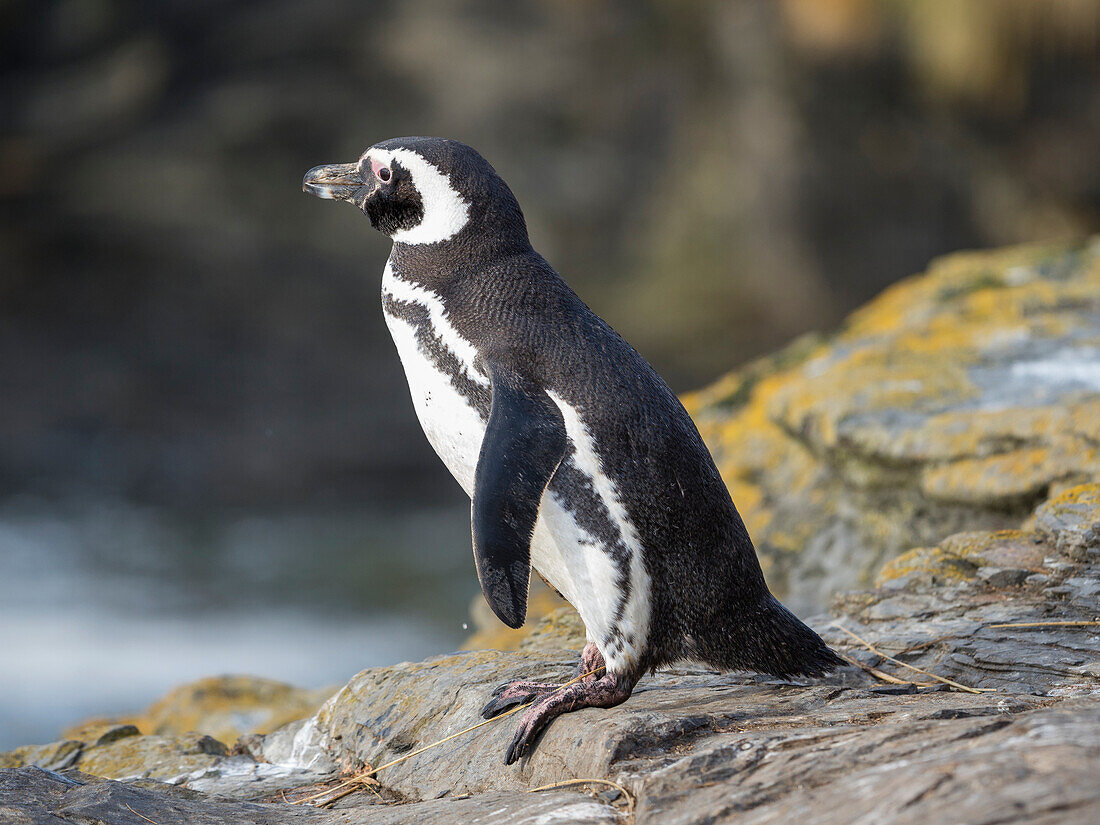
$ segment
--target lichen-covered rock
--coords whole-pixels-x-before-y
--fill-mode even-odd
[[[1037,531],[1050,539],[1059,551],[1064,552],[1082,560],[1100,551],[1100,485],[1092,484],[1069,489],[1039,507],[1030,523]]]
[[[1017,529],[991,532],[975,531],[950,535],[934,548],[915,548],[886,563],[876,578],[876,585],[898,587],[900,582],[915,582],[919,577],[929,584],[942,583],[972,579],[989,566],[988,559],[996,557],[1003,563],[1012,563],[1011,569],[1037,572],[1042,562],[1042,552],[1031,540],[1031,535]]]
[[[566,605],[558,608],[546,615],[534,625],[527,635],[520,641],[517,647],[522,651],[541,651],[568,650],[579,652],[586,643],[586,629],[578,613],[570,606]]]
[[[14,768],[32,766],[50,770],[61,770],[77,767],[83,772],[96,776],[117,779],[133,779],[150,778],[176,782],[194,772],[218,764],[229,754],[226,745],[208,736],[165,737],[135,733],[95,741],[65,740],[47,745],[23,747],[0,755],[0,768]]]
[[[22,747],[0,754],[0,769],[16,768],[31,765],[50,770],[62,770],[73,766],[80,757],[84,746],[83,742],[76,740],[63,740],[43,745]]]
[[[273,680],[250,676],[232,675],[206,678],[177,687],[139,713],[121,717],[90,719],[64,731],[64,736],[85,741],[94,740],[120,725],[133,725],[142,733],[166,736],[180,736],[192,732],[198,732],[224,742],[234,742],[241,736],[253,733],[268,733],[293,721],[310,715],[335,691],[335,687],[316,690],[306,690]]]
[[[0,755],[0,768],[34,766],[56,771],[76,766],[87,774],[115,779],[149,778],[175,782],[217,768],[220,776],[236,771],[242,782],[263,782],[277,787],[280,773],[230,760],[228,745],[242,736],[268,733],[284,727],[291,721],[311,716],[336,689],[305,690],[272,680],[246,676],[225,676],[202,679],[176,688],[143,711],[131,716],[88,720],[63,732],[64,740],[40,746],[26,746]]]
[[[954,255],[934,262],[927,273],[897,284],[850,317],[841,331],[828,341],[802,339],[783,353],[739,371],[685,399],[713,453],[760,552],[772,584],[800,610],[819,608],[831,593],[870,583],[885,563],[912,546],[930,546],[958,531],[1017,528],[1035,504],[1071,485],[1100,477],[1100,239],[1072,247],[1033,247]]]
[[[1100,484],[1073,488],[1040,509],[1032,521],[1059,525],[1044,531],[969,532],[948,537],[935,548],[913,550],[884,570],[880,588],[837,600],[838,624],[817,623],[825,637],[860,667],[799,687],[760,678],[685,670],[663,672],[644,680],[628,703],[612,711],[588,710],[558,718],[519,769],[503,769],[498,760],[512,734],[513,722],[493,723],[405,759],[429,743],[447,739],[479,720],[476,712],[496,684],[513,678],[566,679],[574,656],[553,643],[514,654],[480,651],[361,672],[293,735],[298,758],[314,768],[322,761],[348,769],[387,766],[378,777],[388,789],[408,799],[430,799],[444,793],[479,794],[577,778],[633,779],[635,789],[645,797],[652,770],[664,777],[671,754],[727,749],[728,731],[737,729],[736,747],[755,749],[771,737],[777,752],[796,751],[795,761],[812,759],[822,738],[853,752],[903,733],[906,753],[924,736],[928,745],[953,743],[959,726],[929,726],[919,720],[997,719],[1043,709],[1053,697],[1100,695],[1100,629],[1089,622],[1100,614],[1100,553],[1079,554],[1058,536],[1076,535],[1082,519],[1091,524]],[[939,692],[946,684],[929,675],[891,663],[882,653],[969,688],[974,692]],[[838,776],[864,762],[832,755],[820,772]],[[272,752],[260,741],[254,755],[287,762],[287,743],[275,740]],[[1100,723],[1100,699],[1078,708],[1083,717]],[[1052,621],[1058,625],[1006,627],[1000,625]],[[823,727],[846,730],[844,737],[820,732]],[[874,642],[874,652],[847,631]],[[698,755],[682,765],[684,771],[704,757]],[[981,721],[974,730],[999,729]],[[737,784],[736,770],[721,774]],[[893,697],[886,710],[879,695]],[[569,620],[566,612],[547,623]]]
[[[209,736],[169,737],[150,735],[138,735],[86,748],[79,759],[78,765],[81,771],[97,776],[116,779],[149,778],[170,781],[215,764],[228,754],[228,746]]]
[[[874,638],[884,651],[903,656],[909,664],[974,687],[1016,694],[1057,695],[1100,693],[1100,572],[1100,542],[1083,550],[1066,536],[1077,537],[1100,515],[1100,482],[1072,488],[1039,508],[1028,524],[1043,525],[1042,530],[956,534],[933,548],[916,549],[895,559],[881,571],[878,590],[838,598],[834,608],[845,615],[846,628],[865,638]],[[851,637],[835,627],[828,627],[824,633],[830,643],[851,645]],[[877,663],[877,657],[865,650],[851,654],[868,665]]]

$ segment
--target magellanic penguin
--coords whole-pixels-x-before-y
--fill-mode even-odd
[[[509,765],[524,755],[553,717],[584,707],[612,707],[627,700],[643,672],[686,658],[724,669],[754,670],[780,677],[823,674],[841,662],[819,637],[775,599],[766,586],[753,544],[704,443],[680,401],[645,359],[585,304],[531,245],[521,208],[507,185],[480,154],[458,141],[409,136],[377,143],[353,163],[319,166],[306,173],[302,188],[315,196],[351,202],[394,242],[382,279],[382,309],[407,376],[415,411],[430,443],[472,501],[473,553],[483,595],[496,615],[513,629],[525,620],[531,566],[577,609],[588,635],[577,673],[590,675],[562,689],[532,681],[501,685],[482,712],[486,718],[531,700],[505,756]]]

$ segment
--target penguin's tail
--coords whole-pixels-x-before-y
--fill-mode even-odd
[[[782,678],[794,676],[822,676],[844,663],[817,634],[770,594],[766,594],[755,606],[738,608],[727,622],[699,642],[700,651],[706,661],[729,670],[751,670]]]

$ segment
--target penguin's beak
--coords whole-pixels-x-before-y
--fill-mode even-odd
[[[317,166],[307,172],[303,179],[303,191],[323,199],[350,200],[366,185],[357,163],[348,164],[334,164]]]

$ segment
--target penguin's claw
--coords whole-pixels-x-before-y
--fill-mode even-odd
[[[513,764],[525,755],[529,747],[528,738],[522,726],[516,732],[510,744],[505,756],[505,764],[509,765]]]
[[[553,716],[548,716],[540,712],[533,714],[529,711],[523,715],[505,755],[505,764],[510,765],[528,755],[535,741],[543,730],[547,727]],[[536,710],[533,706],[532,711]]]
[[[550,722],[569,707],[556,701],[556,695],[546,695],[538,699],[521,717],[515,733],[505,755],[505,764],[510,765],[527,755],[543,731],[549,726]]]
[[[586,707],[614,707],[629,698],[638,677],[626,677],[607,674],[598,679],[571,684],[560,690],[552,691],[537,698],[521,717],[512,741],[505,754],[505,764],[510,765],[527,755],[541,734],[557,716]]]
[[[498,715],[511,707],[522,703],[517,699],[505,699],[493,698],[484,706],[480,712],[480,716],[484,719],[490,719]]]
[[[558,688],[557,684],[548,684],[533,682],[518,681],[503,684],[494,689],[490,699],[480,712],[481,718],[490,719],[515,706],[525,704]]]

